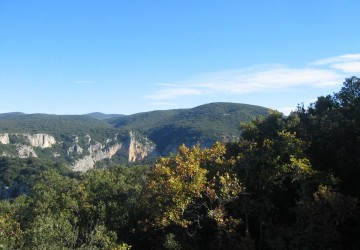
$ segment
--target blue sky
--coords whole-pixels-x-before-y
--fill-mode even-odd
[[[101,112],[126,114],[161,109],[188,108],[211,102],[231,102],[255,104],[279,110],[286,114],[298,104],[314,102],[318,96],[338,92],[346,76],[360,76],[360,21],[359,16],[360,0],[275,0],[271,1],[229,0],[151,0],[0,0],[0,113],[18,111],[28,113],[81,114],[97,111]]]

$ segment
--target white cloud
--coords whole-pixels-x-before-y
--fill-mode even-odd
[[[206,73],[192,76],[185,80],[181,81],[157,84],[159,90],[145,97],[158,100],[173,99],[188,96],[225,94],[230,95],[247,93],[266,92],[278,92],[297,87],[327,87],[340,86],[345,78],[351,76],[349,73],[360,73],[360,54],[348,54],[340,56],[327,58],[315,61],[304,66],[295,68],[287,65],[278,64],[256,65],[251,67],[238,69]]]
[[[358,62],[357,62],[353,61],[355,62],[338,63],[331,65],[332,68],[338,69],[348,73],[360,73],[360,61]]]
[[[324,66],[328,67],[348,73],[360,73],[360,54],[349,54],[345,55],[334,57],[327,58],[315,61],[309,65],[318,66]]]
[[[317,60],[309,64],[312,65],[329,65],[337,63],[351,62],[356,61],[360,61],[360,54],[348,54],[344,55]]]
[[[202,80],[198,79],[195,85],[202,88],[213,91],[219,91],[231,93],[241,93],[271,91],[276,91],[285,88],[303,85],[314,86],[330,86],[338,84],[340,78],[336,73],[330,70],[326,70],[306,68],[298,69],[285,66],[269,66],[266,68],[260,67],[258,71],[246,71],[242,70],[236,71],[227,71],[215,73],[211,73]]]

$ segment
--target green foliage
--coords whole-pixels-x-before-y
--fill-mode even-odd
[[[293,240],[293,248],[329,249],[331,248],[336,249],[350,249],[357,245],[359,247],[360,241],[358,238],[360,231],[359,203],[357,199],[353,198],[347,197],[333,190],[330,186],[320,185],[318,189],[313,196],[313,200],[309,201],[302,201],[298,204],[297,209],[298,220],[293,227],[294,231],[292,236]]]
[[[175,156],[160,159],[151,173],[144,191],[146,206],[150,208],[149,220],[145,221],[145,230],[156,230],[165,226],[169,231],[177,229],[179,237],[186,238],[190,245],[195,244],[197,235],[202,234],[208,234],[209,239],[213,239],[214,241],[209,240],[208,244],[212,243],[216,246],[220,248],[224,246],[235,247],[238,242],[237,240],[228,240],[230,235],[234,234],[241,221],[240,219],[235,217],[227,207],[235,202],[244,189],[233,171],[234,159],[226,157],[226,149],[224,145],[218,143],[209,149],[202,150],[197,146],[190,149],[182,145]],[[170,233],[165,240],[165,246],[170,247],[174,247],[177,245]],[[181,247],[188,248],[187,244]],[[211,229],[207,226],[211,224]]]
[[[175,235],[171,233],[166,236],[166,240],[164,244],[164,248],[170,250],[181,250],[181,245],[176,241],[175,236]]]
[[[22,241],[23,233],[20,228],[20,224],[16,221],[14,220],[13,216],[14,216],[12,212],[9,212],[3,215],[0,214],[0,249],[14,249],[21,248],[22,246]]]
[[[341,179],[341,188],[344,193],[360,198],[360,162],[360,79],[355,77],[346,79],[340,93],[335,93],[333,96],[319,97],[316,103],[306,110],[300,107],[296,113],[301,119],[301,126],[303,130],[300,135],[311,142],[308,154],[315,169],[332,173],[337,177]]]
[[[38,176],[45,171],[51,170],[55,170],[59,171],[63,175],[74,176],[78,175],[73,172],[67,167],[61,164],[54,163],[48,160],[44,159],[31,158],[27,159],[12,158],[0,157],[0,198],[13,198],[25,193],[28,193],[34,185]]]
[[[83,115],[86,116],[90,117],[100,120],[106,120],[113,119],[124,115],[116,114],[106,114],[99,112],[92,112],[94,113],[90,113]]]
[[[39,133],[43,133],[53,135],[58,140],[66,139],[66,137],[74,135],[81,136],[90,135],[94,140],[101,141],[111,137],[119,131],[116,129],[112,128],[112,126],[105,122],[97,119],[85,116],[56,115],[36,114],[28,114],[30,115],[10,116],[0,116],[0,133],[28,133],[32,134]]]
[[[172,222],[183,227],[185,227],[193,223],[184,217],[184,215],[186,208],[193,204],[196,198],[200,198],[205,187],[206,175],[207,171],[200,167],[201,155],[200,148],[196,147],[191,150],[182,145],[179,150],[178,154],[173,158],[161,158],[150,175],[145,192],[151,201],[156,206],[151,210],[159,212],[159,216],[155,218],[155,224],[164,226],[168,225]]]
[[[278,249],[285,248],[286,244],[286,238],[285,234],[282,230],[286,231],[286,225],[295,223],[296,219],[295,209],[297,200],[303,198],[306,194],[306,190],[311,187],[310,183],[316,181],[316,173],[312,168],[311,164],[306,154],[308,143],[300,138],[294,129],[298,127],[299,119],[293,116],[287,117],[277,112],[272,112],[268,117],[261,119],[256,119],[249,124],[243,126],[244,130],[243,137],[237,145],[229,145],[230,153],[237,155],[237,164],[236,168],[240,180],[246,188],[247,194],[241,197],[243,204],[241,208],[241,213],[243,217],[245,230],[245,234],[255,240],[257,248],[271,248]]]
[[[117,232],[119,239],[126,240],[129,233],[136,225],[136,219],[134,219],[136,207],[136,202],[139,198],[140,193],[145,180],[144,178],[148,169],[147,167],[138,166],[130,169],[122,167],[113,167],[109,169],[91,170],[82,176],[81,187],[86,193],[85,200],[82,202],[85,210],[84,221],[85,222],[89,221],[103,224],[110,230]]]
[[[247,122],[255,117],[267,115],[268,109],[262,107],[250,105],[229,103],[212,103],[189,109],[184,109],[146,112],[127,116],[123,116],[109,121],[113,125],[120,128],[139,131],[156,143],[158,151],[162,153],[168,153],[167,148],[169,144],[179,145],[184,144],[188,146],[192,146],[199,142],[209,147],[216,141],[230,141],[237,140],[240,133],[238,125],[242,122]]]
[[[65,249],[63,248],[71,249],[75,247],[77,238],[77,232],[74,227],[70,222],[67,215],[62,213],[58,214],[54,213],[53,214],[41,215],[36,216],[32,224],[31,228],[26,231],[27,236],[28,240],[26,242],[27,246],[31,249]]]
[[[132,228],[136,226],[135,213],[135,202],[144,182],[144,177],[148,168],[139,166],[132,169],[120,167],[115,167],[108,170],[93,170],[76,179],[60,174],[54,170],[46,171],[36,177],[30,195],[26,197],[19,197],[12,201],[0,201],[0,232],[5,234],[2,244],[6,246],[26,246],[30,249],[130,249],[130,245],[118,241],[123,240],[128,240]],[[18,233],[12,233],[13,228],[19,228]]]

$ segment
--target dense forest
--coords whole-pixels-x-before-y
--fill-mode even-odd
[[[353,77],[345,80],[341,90],[331,95],[319,97],[316,102],[307,107],[300,105],[288,116],[272,110],[268,115],[240,125],[243,132],[238,142],[217,143],[208,148],[181,146],[176,154],[159,158],[153,165],[113,166],[80,173],[71,172],[61,165],[33,159],[0,159],[1,183],[6,188],[17,182],[26,182],[29,190],[24,195],[0,201],[0,249],[360,249],[360,78]]]
[[[169,145],[176,145],[176,148],[182,144],[189,146],[193,146],[197,142],[201,143],[201,146],[210,146],[217,141],[231,141],[238,140],[239,136],[239,122],[250,122],[252,117],[267,116],[268,109],[260,106],[223,102],[218,102],[202,105],[194,108],[188,109],[161,110],[122,116],[106,120],[115,127],[121,129],[137,131],[144,135],[155,143],[157,150],[162,155],[166,155],[173,151],[168,149]]]

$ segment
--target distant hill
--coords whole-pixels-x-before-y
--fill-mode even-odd
[[[84,171],[92,167],[100,160],[112,157],[117,151],[114,152],[114,148],[121,149],[119,141],[128,140],[129,136],[123,133],[118,129],[113,127],[108,123],[94,118],[80,115],[59,115],[37,114],[24,114],[22,115],[0,115],[0,156],[4,156],[14,158],[29,158],[31,157],[51,160],[58,163],[63,163],[69,166],[73,169]],[[124,152],[124,157],[127,158]]]
[[[132,115],[118,115],[98,113],[92,113],[84,115],[59,115],[14,113],[0,114],[0,157],[23,158],[35,157],[45,159],[49,159],[58,163],[63,163],[75,170],[86,171],[107,158],[113,161],[132,162],[161,155],[166,155],[177,150],[180,145],[184,144],[190,147],[199,143],[202,147],[208,147],[217,141],[225,142],[238,140],[241,134],[240,123],[249,121],[255,117],[268,115],[268,108],[244,104],[228,103],[212,103],[192,108],[145,112]]]
[[[20,116],[25,115],[25,113],[17,112],[13,112],[9,113],[6,113],[0,114],[0,119],[3,118],[10,118]]]
[[[269,109],[263,107],[245,104],[229,103],[211,103],[188,109],[179,109],[160,111],[155,111],[139,113],[132,115],[123,116],[113,119],[107,121],[115,127],[138,131],[146,136],[157,145],[157,149],[162,155],[172,151],[182,143],[192,146],[197,143],[207,146],[218,140],[223,141],[228,141],[235,140],[240,136],[241,132],[239,127],[241,122],[249,122],[253,117],[264,116],[268,114]]]
[[[86,116],[100,120],[106,120],[115,118],[123,116],[124,115],[118,114],[106,114],[99,112],[92,112],[94,113],[84,114],[84,116]]]
[[[0,114],[0,133],[44,133],[51,134],[56,137],[63,135],[78,135],[82,136],[86,135],[90,135],[95,138],[102,139],[107,137],[106,134],[114,134],[115,130],[109,123],[90,117],[79,115],[60,115],[38,114],[9,113],[9,114]]]

